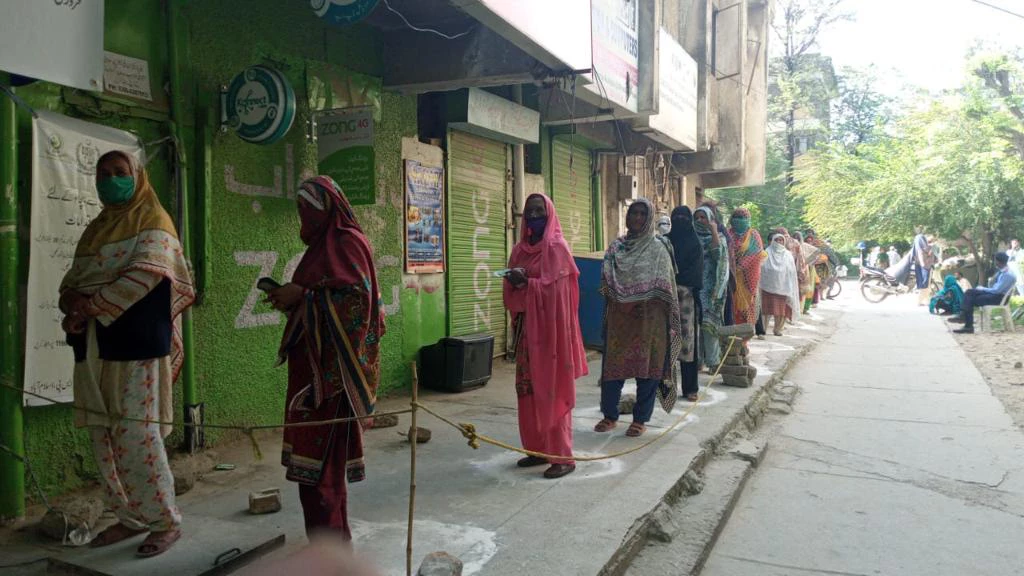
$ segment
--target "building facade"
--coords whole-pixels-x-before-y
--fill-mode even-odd
[[[506,264],[525,197],[536,191],[551,195],[574,253],[597,253],[624,230],[624,208],[638,196],[650,197],[662,211],[694,200],[703,188],[759,185],[764,175],[768,0],[403,0],[312,3],[271,0],[106,0],[101,23],[103,89],[52,76],[48,62],[0,76],[17,101],[0,94],[0,183],[7,186],[0,227],[4,385],[25,388],[26,326],[35,321],[29,285],[32,204],[39,201],[32,180],[32,108],[130,132],[145,144],[151,180],[186,240],[200,298],[191,312],[188,367],[175,389],[179,416],[208,421],[243,426],[282,419],[286,374],[273,366],[285,318],[262,303],[255,281],[264,276],[287,280],[303,252],[294,202],[294,190],[304,178],[327,169],[323,148],[350,114],[364,130],[342,168],[331,166],[357,204],[354,209],[373,245],[387,318],[387,333],[382,342],[382,393],[406,388],[420,348],[448,335],[493,334],[496,354],[504,354],[508,324],[495,271]],[[95,478],[87,436],[73,427],[68,406],[25,406],[21,392],[0,388],[0,441],[16,454],[0,453],[0,518],[24,514],[25,469],[18,457],[27,454],[45,491],[64,491]],[[260,143],[244,139],[225,113],[233,79],[255,65],[271,70],[292,87],[294,122]],[[443,170],[441,207],[411,209],[406,197],[410,171]],[[442,261],[423,266],[409,256],[412,241],[441,247]],[[444,222],[443,237],[414,228],[424,216]],[[207,429],[207,446],[231,438]],[[195,442],[177,428],[171,443]]]

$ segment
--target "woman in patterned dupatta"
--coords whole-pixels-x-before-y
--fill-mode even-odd
[[[731,216],[729,234],[733,251],[731,264],[736,278],[736,285],[733,298],[734,314],[734,323],[739,324],[747,323],[755,325],[760,317],[760,281],[762,263],[767,256],[759,232],[751,227],[751,214],[748,208],[736,208]]]
[[[806,273],[803,279],[801,279],[801,296],[803,303],[803,313],[808,314],[812,305],[815,288],[818,281],[814,264],[818,258],[819,252],[818,248],[806,242],[802,233],[797,230],[794,234],[794,239],[798,241],[800,246],[800,252],[803,262],[802,266],[806,269]]]
[[[525,204],[519,242],[515,245],[508,264],[512,271],[504,283],[504,304],[513,317],[515,329],[516,386],[519,428],[523,447],[532,451],[566,457],[549,461],[541,457],[527,456],[516,462],[520,468],[550,464],[543,476],[550,479],[559,478],[575,471],[575,464],[572,460],[572,410],[575,405],[575,380],[588,373],[578,318],[579,292],[578,282],[579,272],[566,242],[552,200],[541,194],[531,194]]]
[[[626,219],[627,235],[614,240],[607,250],[602,267],[601,293],[606,298],[605,343],[601,381],[601,409],[604,417],[593,429],[598,432],[607,432],[616,427],[619,416],[619,403],[625,379],[635,377],[637,384],[637,397],[633,412],[633,421],[626,432],[627,436],[636,437],[643,434],[652,415],[656,398],[660,399],[663,408],[669,413],[678,393],[672,379],[672,370],[683,345],[675,277],[675,264],[669,239],[655,233],[655,216],[653,203],[641,197],[628,208]]]
[[[726,302],[730,265],[729,251],[724,237],[717,231],[712,207],[702,205],[694,214],[694,228],[703,248],[703,280],[700,294],[702,314],[700,358],[709,372],[713,372],[720,361],[721,352],[718,334],[718,330],[723,324],[724,316],[727,311]]]
[[[165,552],[180,536],[181,516],[175,504],[174,482],[163,443],[173,420],[172,386],[183,362],[179,316],[195,299],[188,267],[173,224],[149,182],[147,173],[133,156],[116,150],[101,156],[96,166],[96,187],[104,209],[87,227],[76,248],[73,265],[61,281],[59,307],[66,315],[63,325],[76,358],[73,379],[75,426],[89,427],[96,461],[105,488],[106,504],[120,521],[94,538],[92,546],[109,545],[148,531],[149,535],[136,551],[144,558]]]
[[[301,225],[300,237],[308,247],[290,283],[269,292],[268,299],[274,307],[290,314],[278,357],[289,365],[285,420],[290,423],[368,416],[374,409],[379,378],[379,341],[386,331],[371,247],[355,218],[350,205],[337,184],[324,175],[305,181],[296,194]],[[362,430],[370,424],[365,420],[320,426],[285,428],[281,463],[287,468],[286,478],[298,483],[308,537],[320,532],[333,533],[348,542],[352,538],[347,513],[347,482],[364,480]]]

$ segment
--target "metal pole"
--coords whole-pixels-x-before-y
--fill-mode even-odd
[[[418,439],[417,417],[418,405],[418,375],[416,363],[412,362],[412,369],[411,417],[410,450],[410,489],[407,534],[406,561],[406,576],[412,576],[413,532],[414,515],[416,484],[416,455]]]
[[[15,103],[8,97],[0,95],[0,206],[0,383],[20,388],[19,372],[21,335],[18,305],[19,255],[18,235],[17,132]],[[22,393],[8,388],[0,388],[0,443],[14,454],[0,448],[0,524],[25,516],[25,467],[19,458],[24,456],[23,417]],[[0,73],[0,83],[9,84],[9,76]]]
[[[172,120],[171,131],[175,139],[175,163],[177,170],[177,197],[179,218],[178,227],[183,250],[187,258],[193,261],[192,254],[189,198],[191,193],[191,182],[189,176],[188,156],[184,138],[184,126],[185,82],[183,78],[183,69],[187,62],[184,52],[187,45],[187,35],[180,11],[180,2],[176,0],[166,0],[169,44],[171,115]],[[185,418],[189,419],[189,407],[196,405],[198,400],[195,376],[193,325],[191,309],[187,309],[182,318],[182,330],[184,362],[182,373],[182,392]],[[192,434],[197,434],[194,428]]]

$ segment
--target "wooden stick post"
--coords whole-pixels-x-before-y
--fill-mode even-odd
[[[417,417],[418,407],[418,376],[416,363],[412,362],[411,416],[410,451],[410,478],[406,557],[406,576],[412,576],[413,540],[413,530],[416,482],[416,455],[418,439]]]

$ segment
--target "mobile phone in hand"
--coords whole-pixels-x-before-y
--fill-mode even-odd
[[[273,290],[281,287],[281,284],[271,278],[267,277],[264,277],[259,279],[256,285],[258,289],[266,293],[268,293]]]

